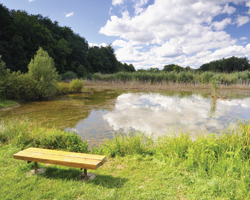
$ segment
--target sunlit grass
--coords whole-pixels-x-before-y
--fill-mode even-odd
[[[10,107],[18,105],[18,103],[14,101],[8,100],[0,100],[0,109],[3,108],[4,108]]]
[[[0,184],[1,190],[0,199],[185,199],[250,199],[250,169],[249,165],[250,145],[250,122],[239,121],[235,126],[230,127],[219,135],[200,135],[196,140],[192,140],[189,135],[184,133],[179,136],[167,135],[155,141],[141,132],[132,136],[118,134],[114,139],[109,140],[100,147],[89,150],[85,148],[72,148],[85,143],[77,139],[77,135],[71,135],[70,133],[53,129],[44,129],[26,121],[13,120],[0,124]],[[108,162],[94,172],[97,176],[94,180],[85,182],[80,179],[81,170],[53,165],[47,166],[42,164],[38,165],[47,169],[46,173],[33,176],[27,175],[33,167],[33,163],[28,164],[24,161],[13,159],[13,154],[29,146],[35,146],[39,143],[45,148],[63,149],[73,151],[87,152],[98,154],[105,154],[108,158]],[[63,146],[66,142],[69,145]]]

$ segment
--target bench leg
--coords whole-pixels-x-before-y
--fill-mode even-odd
[[[37,162],[34,162],[35,166],[35,174],[37,172],[38,168]]]
[[[86,179],[87,177],[87,169],[84,169],[84,175]],[[81,171],[83,168],[80,168]]]
[[[84,169],[84,173],[86,179],[87,177],[87,169]]]

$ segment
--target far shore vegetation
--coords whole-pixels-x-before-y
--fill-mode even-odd
[[[250,158],[249,137],[250,126],[249,122],[239,121],[237,125],[229,127],[217,135],[199,135],[196,140],[192,140],[188,133],[182,133],[178,136],[171,133],[154,141],[151,137],[139,132],[130,136],[119,134],[99,147],[89,148],[87,141],[83,141],[77,134],[53,129],[46,129],[27,120],[13,120],[0,123],[0,163],[1,179],[0,184],[1,190],[0,199],[250,199],[250,173],[249,162]],[[46,168],[46,173],[32,176],[29,171],[34,168],[35,164],[13,159],[13,154],[28,147],[35,147],[98,154],[107,156],[108,162],[95,171],[89,170],[98,176],[93,180],[85,181],[80,178],[82,171],[78,169],[53,165],[47,165],[39,163],[39,167]]]

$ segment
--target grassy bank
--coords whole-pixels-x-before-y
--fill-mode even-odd
[[[1,190],[0,199],[250,199],[250,171],[249,162],[250,148],[249,144],[250,140],[250,124],[246,122],[240,122],[223,133],[218,137],[212,136],[200,136],[194,142],[187,133],[178,137],[171,135],[160,138],[156,141],[142,134],[130,137],[123,135],[118,135],[112,140],[106,142],[103,146],[89,150],[86,142],[82,142],[77,135],[53,129],[48,130],[26,121],[13,121],[0,124],[0,171],[1,177],[0,184]],[[27,174],[33,167],[32,163],[28,164],[23,161],[13,159],[13,154],[30,146],[55,149],[62,149],[70,151],[104,154],[108,157],[108,162],[96,171],[91,171],[98,176],[93,180],[85,182],[79,178],[81,171],[77,169],[51,165],[47,166],[42,164],[38,165],[48,169],[44,174],[32,176]]]
[[[19,104],[17,102],[9,100],[0,100],[0,110],[2,108],[6,108],[14,106],[17,106]]]

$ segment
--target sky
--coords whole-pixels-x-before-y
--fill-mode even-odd
[[[24,10],[30,14],[40,14],[51,19],[58,22],[60,26],[65,26],[70,27],[73,31],[86,39],[90,46],[96,45],[98,46],[113,45],[117,59],[123,63],[133,64],[136,69],[147,69],[153,67],[161,69],[168,64],[177,64],[183,67],[189,66],[193,68],[198,68],[203,64],[212,61],[233,56],[250,58],[250,0],[161,0],[0,0],[3,5],[10,9],[19,10]]]

